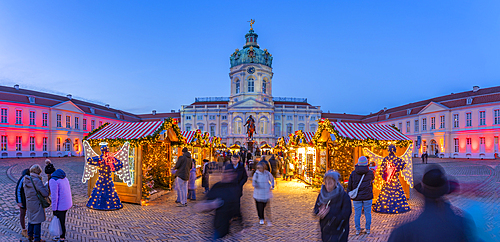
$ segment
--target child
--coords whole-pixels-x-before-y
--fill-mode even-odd
[[[192,161],[192,167],[190,171],[190,174],[188,186],[188,196],[187,198],[191,200],[196,200],[196,191],[195,193],[196,186],[195,181],[196,183],[196,164],[194,158]]]
[[[209,173],[208,160],[206,159],[203,160],[204,164],[202,174],[202,187],[206,188],[204,189],[206,190],[202,193],[204,194],[208,193],[209,189]]]

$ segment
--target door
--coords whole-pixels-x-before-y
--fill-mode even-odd
[[[466,138],[466,153],[471,153],[471,138]]]

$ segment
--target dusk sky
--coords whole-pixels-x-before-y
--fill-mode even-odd
[[[258,43],[262,49],[267,48],[273,56],[273,97],[303,97],[326,112],[363,114],[447,94],[471,90],[475,84],[483,88],[500,85],[500,1],[456,1],[195,1],[76,1],[0,1],[0,85],[14,86],[64,95],[71,94],[75,97],[135,113],[167,112],[193,102],[195,97],[228,97],[230,91],[229,58],[236,48],[243,47],[250,19],[255,19],[254,30],[259,36]]]

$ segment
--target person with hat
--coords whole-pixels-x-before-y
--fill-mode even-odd
[[[241,200],[242,194],[242,192],[244,184],[246,183],[248,179],[248,175],[246,170],[243,165],[240,161],[240,156],[237,154],[235,154],[231,156],[231,163],[226,166],[224,170],[233,170],[236,174],[235,180],[236,182],[239,186],[239,196]],[[236,216],[238,219],[241,218],[240,203],[240,199],[239,201],[238,199],[237,208],[237,212]]]
[[[421,182],[415,184],[415,190],[424,196],[425,201],[424,210],[416,220],[404,224],[392,231],[388,241],[390,242],[401,241],[409,242],[416,241],[424,241],[428,242],[437,241],[476,241],[474,221],[462,215],[456,213],[457,208],[452,208],[451,204],[443,197],[459,189],[457,183],[448,179],[445,172],[441,166],[436,164],[433,164],[426,168]],[[462,211],[461,214],[467,214]]]
[[[340,174],[335,171],[331,170],[325,173],[322,186],[314,207],[314,212],[320,219],[321,235],[322,241],[348,241],[349,229],[349,219],[352,212],[351,200],[340,183]]]
[[[177,161],[175,167],[176,170],[175,173],[176,178],[175,179],[177,194],[178,201],[180,202],[179,207],[183,207],[187,206],[187,194],[188,182],[190,174],[190,171],[192,167],[192,162],[191,155],[185,146],[182,150],[183,154]]]
[[[361,231],[360,220],[362,211],[364,211],[366,222],[365,226],[367,234],[370,234],[371,220],[371,216],[373,193],[373,189],[374,173],[368,167],[368,159],[364,156],[360,156],[354,170],[350,175],[347,188],[348,193],[353,190],[357,189],[357,194],[354,198],[352,197],[355,215],[354,218],[356,231],[356,235],[359,235]]]

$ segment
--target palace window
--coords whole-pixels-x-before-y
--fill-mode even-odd
[[[215,120],[215,115],[209,115],[209,120]]]
[[[33,136],[29,138],[30,142],[29,147],[30,147],[30,151],[34,151],[35,149],[35,136],[34,138]]]
[[[482,126],[486,124],[485,121],[486,117],[485,119],[486,114],[485,116],[486,112],[484,111],[480,111],[479,114],[479,125]]]
[[[274,120],[281,120],[281,115],[275,115],[274,118]]]
[[[191,115],[186,115],[186,120],[191,120]]]
[[[186,124],[185,129],[185,130],[189,132],[190,130],[191,132],[191,124]]]
[[[29,119],[30,118],[29,124],[31,125],[35,125],[35,111],[30,111]]]
[[[61,151],[61,138],[57,138],[57,144],[56,142],[57,151]]]
[[[198,124],[198,128],[202,134],[204,131],[204,124]]]
[[[427,130],[427,121],[426,123],[427,119],[425,118],[423,118],[422,121],[422,130],[425,131]]]
[[[408,122],[407,120],[406,125],[406,133],[410,133],[410,125],[411,125],[409,120]]]
[[[496,109],[498,110],[494,110],[494,124],[500,124],[500,109]]]
[[[317,120],[316,119],[316,116],[312,115],[311,117],[310,115],[310,120],[313,121]]]
[[[228,129],[227,123],[223,123],[221,126],[221,134],[223,137],[227,136],[227,127]]]
[[[48,113],[42,113],[42,126],[46,126],[44,127],[48,126]]]
[[[254,92],[254,80],[252,77],[248,79],[248,92]]]
[[[221,120],[227,120],[227,115],[222,115],[221,118]]]
[[[75,129],[77,129],[78,131],[79,127],[79,117],[75,117],[75,119],[74,123]]]
[[[240,82],[241,81],[237,80],[235,86],[235,93],[238,94],[240,93]]]
[[[310,127],[310,132],[316,132],[316,125],[315,124],[311,124]]]
[[[210,136],[215,136],[216,128],[216,126],[214,125],[210,125]]]
[[[304,121],[305,119],[305,117],[303,116],[299,116],[299,121]]]
[[[1,151],[6,151],[7,149],[7,137],[6,135],[2,135],[0,138],[0,145]]]
[[[435,117],[431,117],[431,130],[434,130],[436,128],[436,124]]]
[[[403,132],[402,127],[402,122],[401,122],[399,123],[398,124],[398,129],[402,132]]]
[[[91,120],[91,130],[92,132],[95,128],[95,120]]]
[[[2,108],[1,111],[1,118],[0,122],[3,123],[8,123],[8,117],[7,119],[8,115],[7,117],[8,109],[6,108]]]
[[[301,123],[301,124],[298,125],[298,130],[306,131],[305,130],[305,125]]]
[[[459,140],[460,139],[456,138],[454,140],[454,152],[458,153],[459,151]]]
[[[275,123],[274,128],[274,133],[275,137],[279,137],[281,134],[281,123]]]
[[[70,116],[66,116],[66,128],[69,128],[67,129],[71,128],[71,123],[70,125],[71,119],[71,117]]]
[[[197,115],[197,120],[203,120],[203,115]]]
[[[14,124],[22,124],[22,110],[16,110],[16,123]]]
[[[291,134],[293,132],[292,128],[293,130],[293,125],[291,124],[287,124],[287,135]]]
[[[454,123],[453,127],[455,128],[459,128],[459,114],[454,114],[453,117],[453,123]]]
[[[445,116],[440,116],[440,129],[444,129],[445,127]]]
[[[42,147],[43,151],[47,151],[48,149],[48,139],[47,137],[43,137],[42,142]]]
[[[56,126],[58,127],[62,127],[62,116],[59,114],[57,114],[56,119]]]
[[[87,130],[87,119],[83,119],[82,124],[83,130]]]
[[[267,91],[267,83],[264,79],[262,86],[262,91],[265,95]]]
[[[292,116],[290,115],[288,115],[287,118],[288,122],[289,121],[293,120]]]
[[[16,151],[21,151],[22,149],[22,137],[20,136],[16,136]]]
[[[467,127],[471,127],[472,125],[472,113],[468,112],[470,113],[466,113],[466,125]]]

